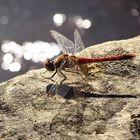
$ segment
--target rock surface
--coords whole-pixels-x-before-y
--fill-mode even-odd
[[[58,95],[51,97],[47,97],[46,86],[52,83],[52,81],[43,78],[40,74],[46,70],[44,69],[30,71],[26,74],[22,75],[0,84],[0,139],[9,140],[24,140],[28,139],[39,140],[51,140],[55,139],[59,140],[63,139],[70,140],[68,139],[105,140],[117,140],[140,139],[140,85],[140,40],[140,36],[126,40],[108,42],[90,47],[82,52],[86,51],[93,57],[99,57],[127,53],[132,53],[137,55],[133,60],[115,61],[111,62],[95,63],[93,67],[96,69],[90,69],[92,74],[87,81],[92,87],[92,91],[88,88],[88,92],[84,92],[85,97],[75,96],[71,99],[66,99]],[[67,73],[68,79],[65,84],[72,82],[74,74]],[[83,92],[77,88],[77,94],[82,95]],[[52,73],[48,72],[43,75],[47,77]],[[59,79],[57,75],[55,79]]]

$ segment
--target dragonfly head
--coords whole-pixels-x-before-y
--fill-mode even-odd
[[[49,71],[54,71],[55,70],[54,61],[50,59],[48,59],[44,65],[45,68]]]

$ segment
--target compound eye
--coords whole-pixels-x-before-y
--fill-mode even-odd
[[[50,59],[50,63],[54,63],[54,61]]]
[[[49,63],[47,62],[51,63],[55,63],[54,62],[52,59],[48,58],[47,58],[46,62]]]
[[[48,71],[54,71],[55,70],[54,61],[49,59],[48,59],[44,66]]]

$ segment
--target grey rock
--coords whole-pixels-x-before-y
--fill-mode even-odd
[[[39,140],[72,140],[70,139],[77,140],[83,139],[90,140],[117,140],[140,139],[140,85],[140,46],[140,36],[131,39],[118,41],[112,41],[89,47],[81,52],[81,56],[88,52],[93,57],[101,57],[126,53],[131,53],[137,56],[132,60],[127,60],[97,63],[91,64],[89,67],[89,73],[87,80],[88,85],[85,84],[86,82],[82,84],[82,79],[79,79],[75,85],[74,78],[74,73],[67,73],[67,79],[64,84],[70,86],[61,87],[60,94],[50,97],[47,96],[46,87],[52,83],[52,81],[44,78],[44,77],[48,77],[52,74],[50,72],[46,72],[43,77],[41,75],[46,69],[34,70],[30,71],[26,74],[16,77],[0,84],[0,138],[6,140],[24,140],[28,139]],[[64,89],[65,88],[65,92],[72,88],[68,93],[72,95],[70,99],[60,96]],[[61,77],[57,76],[53,79],[60,81]]]

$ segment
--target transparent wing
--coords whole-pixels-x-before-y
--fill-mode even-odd
[[[75,54],[85,49],[83,42],[79,33],[77,29],[75,29],[74,34],[74,39],[75,45],[74,54]]]
[[[84,50],[82,53],[80,53],[80,56],[82,56],[82,57],[88,57],[88,58],[91,58],[91,55],[90,52],[85,49],[84,45],[80,35],[77,29],[75,29],[75,31],[74,31],[74,42],[75,42],[75,49],[74,49],[74,54],[81,52],[82,50]],[[84,49],[85,49],[85,50]]]
[[[50,32],[51,34],[57,42],[61,50],[64,54],[74,54],[74,46],[73,42],[61,34],[56,31],[52,30]]]

